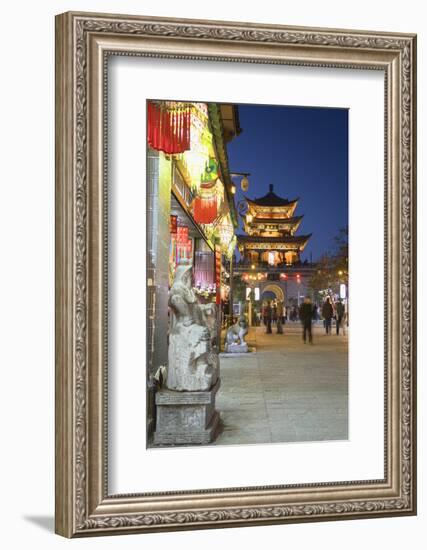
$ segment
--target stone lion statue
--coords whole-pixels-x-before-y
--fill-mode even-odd
[[[244,338],[248,332],[248,324],[245,317],[242,314],[235,324],[228,328],[226,335],[225,346],[225,351],[229,353],[237,352],[244,353],[249,351],[247,343],[244,340]]]
[[[171,309],[171,319],[169,337],[168,366],[166,384],[168,389],[180,391],[202,391],[209,390],[217,381],[219,374],[219,363],[217,350],[213,348],[212,342],[216,331],[216,304],[200,305],[192,287],[192,265],[178,265],[169,296],[169,305]]]

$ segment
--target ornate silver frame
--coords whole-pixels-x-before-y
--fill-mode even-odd
[[[415,328],[416,302],[415,131],[416,109],[416,35],[261,25],[255,24],[80,13],[66,13],[56,17],[56,459],[56,532],[66,537],[323,520],[409,515],[416,514],[416,335]],[[105,138],[105,58],[111,54],[259,63],[290,64],[324,67],[366,68],[385,71],[386,251],[385,275],[387,286],[385,385],[386,389],[385,462],[385,479],[359,482],[333,483],[125,495],[108,495],[106,484],[106,454],[105,289],[103,282],[106,255],[104,222]]]

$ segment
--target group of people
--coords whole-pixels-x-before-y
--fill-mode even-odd
[[[343,332],[345,333],[346,314],[346,310],[344,305],[341,299],[334,303],[332,302],[331,298],[327,296],[322,308],[322,316],[324,320],[324,326],[327,334],[331,334],[332,319],[335,319],[336,325],[336,334],[339,335],[340,333],[340,328],[343,327]]]
[[[329,295],[322,304],[321,313],[326,334],[330,335],[332,332],[332,319],[335,319],[336,333],[339,336],[341,327],[345,334],[346,312],[345,307],[341,299],[334,303]],[[291,309],[291,320],[296,320],[297,316],[301,322],[303,330],[303,341],[313,343],[312,330],[312,323],[319,318],[318,307],[312,303],[310,297],[305,297],[304,302],[301,304],[297,313]],[[269,300],[262,310],[262,315],[267,334],[272,334],[272,324],[276,324],[278,334],[283,334],[283,325],[288,317],[288,308],[284,308],[282,302],[278,301],[272,304]]]
[[[278,334],[283,334],[283,325],[285,322],[285,312],[282,301],[278,301],[272,304],[269,300],[262,310],[262,316],[264,323],[266,327],[266,333],[271,334],[272,332],[272,324],[276,324]]]

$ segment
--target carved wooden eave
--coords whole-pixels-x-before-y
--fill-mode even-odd
[[[239,249],[254,250],[294,250],[302,252],[307,244],[312,234],[300,236],[278,237],[237,236],[237,241]]]
[[[208,103],[208,111],[211,128],[214,140],[214,144],[220,166],[221,174],[230,211],[232,221],[235,228],[238,226],[238,218],[234,200],[234,196],[231,192],[231,190],[233,183],[230,176],[228,155],[224,138],[224,129],[221,116],[220,106],[215,103]]]
[[[276,206],[258,205],[251,200],[245,197],[248,204],[248,212],[254,217],[266,217],[268,216],[280,218],[281,217],[292,217],[295,211],[298,204],[299,198],[289,201],[287,205]]]
[[[244,220],[244,230],[248,235],[252,235],[256,232],[261,231],[277,231],[279,232],[288,231],[292,237],[299,227],[303,218],[303,215],[290,218],[254,218],[251,222],[247,222],[245,217],[242,216]]]

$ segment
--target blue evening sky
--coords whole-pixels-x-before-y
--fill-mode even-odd
[[[301,258],[310,260],[310,254],[315,261],[325,252],[334,248],[333,239],[341,228],[348,225],[348,113],[347,109],[245,105],[238,105],[242,132],[227,147],[231,172],[250,172],[248,198],[257,198],[267,193],[269,184],[273,184],[275,194],[288,199],[300,198],[295,215],[304,215],[296,235],[313,233]],[[245,196],[240,187],[240,178],[235,178],[236,188],[236,204]]]

